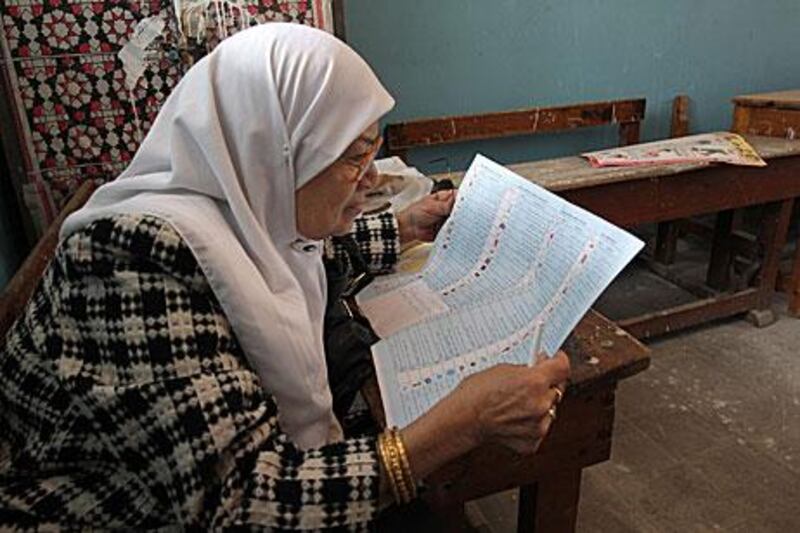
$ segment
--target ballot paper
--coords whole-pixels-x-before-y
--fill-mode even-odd
[[[531,183],[485,157],[478,154],[464,177],[451,215],[436,238],[429,259],[420,272],[379,279],[357,296],[358,305],[382,340],[373,346],[373,355],[388,425],[404,427],[423,414],[471,374],[499,363],[530,364],[538,341],[546,354],[553,356],[598,296],[644,245],[641,241],[625,231]]]

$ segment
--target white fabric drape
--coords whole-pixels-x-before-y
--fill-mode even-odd
[[[293,24],[269,23],[242,31],[228,39],[190,69],[167,100],[131,164],[118,179],[99,188],[83,209],[69,216],[61,230],[62,238],[96,219],[118,213],[150,213],[168,220],[188,243],[221,304],[244,351],[267,391],[276,397],[283,429],[304,449],[340,439],[341,429],[333,416],[322,341],[322,325],[325,303],[325,282],[319,247],[292,247],[300,237],[296,229],[294,192],[337,159],[360,133],[393,107],[394,102],[365,62],[346,45],[321,30]]]

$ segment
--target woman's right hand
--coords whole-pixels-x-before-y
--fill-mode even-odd
[[[570,370],[568,357],[560,351],[554,358],[541,360],[531,367],[503,364],[477,373],[464,380],[456,389],[401,432],[405,443],[414,476],[421,479],[453,459],[483,444],[494,443],[507,447],[520,454],[531,454],[536,451],[549,430],[552,419],[547,412],[558,398],[557,388],[563,393]]]
[[[546,435],[553,420],[548,411],[557,401],[560,395],[557,389],[563,394],[570,370],[569,361],[564,352],[559,352],[555,357],[541,360],[531,367],[502,364],[473,375],[463,381],[453,393],[452,400],[461,403],[465,410],[472,413],[470,426],[468,430],[472,432],[475,445],[490,443],[503,445],[520,454],[531,454],[535,452]]]

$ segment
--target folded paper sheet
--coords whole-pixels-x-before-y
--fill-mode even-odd
[[[478,154],[463,180],[453,212],[438,236],[425,267],[418,273],[388,277],[372,284],[358,296],[359,305],[383,340],[372,348],[388,424],[403,427],[419,417],[470,374],[499,363],[530,364],[534,343],[540,332],[543,351],[553,356],[602,291],[643,246],[642,242],[625,231],[535,185]]]
[[[718,132],[690,136],[581,154],[587,158],[593,167],[620,166],[632,166],[685,163],[724,163],[747,166],[765,166],[766,162],[762,159],[754,148],[742,137],[734,133]]]

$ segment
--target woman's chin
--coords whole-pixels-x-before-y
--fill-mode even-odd
[[[342,235],[351,231],[353,226],[354,221],[362,212],[362,208],[346,208],[343,212],[331,235]]]
[[[342,221],[347,221],[351,224],[363,211],[363,207],[359,205],[356,206],[348,207],[343,210]]]

